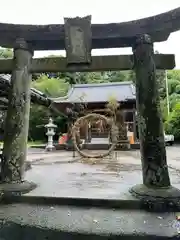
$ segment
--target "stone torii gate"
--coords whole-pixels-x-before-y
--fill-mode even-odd
[[[3,191],[22,192],[27,192],[34,188],[35,184],[23,182],[24,162],[26,158],[26,147],[28,131],[30,100],[31,73],[52,72],[99,71],[135,69],[136,75],[136,92],[138,116],[140,139],[143,180],[143,184],[135,186],[130,190],[133,195],[140,198],[145,196],[151,198],[156,197],[160,198],[173,199],[180,196],[180,191],[171,186],[168,170],[164,140],[163,127],[160,109],[160,103],[157,89],[156,76],[156,69],[173,69],[175,66],[175,57],[171,54],[154,54],[153,43],[158,42],[166,41],[171,33],[180,29],[180,7],[166,13],[143,19],[123,23],[101,24],[91,24],[91,17],[69,19],[65,19],[65,25],[49,25],[41,26],[4,24],[0,23],[0,46],[14,49],[14,59],[0,60],[0,73],[12,73],[11,91],[9,97],[9,103],[7,115],[2,164],[2,181],[0,187]],[[118,48],[121,47],[132,47],[133,55],[107,56],[91,56],[91,49],[110,48]],[[61,50],[66,48],[67,58],[54,58],[32,59],[34,50]]]

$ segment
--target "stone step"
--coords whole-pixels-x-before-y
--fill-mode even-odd
[[[16,203],[16,204],[1,205],[0,210],[1,215],[0,230],[0,235],[2,239],[8,240],[12,240],[29,239],[35,239],[42,240],[47,239],[51,240],[60,239],[75,239],[79,240],[88,239],[86,240],[103,239],[137,239],[177,239],[179,235],[179,228],[180,224],[176,219],[176,214],[171,212],[169,213],[152,213],[141,210],[129,210],[96,208],[68,206],[29,204]]]

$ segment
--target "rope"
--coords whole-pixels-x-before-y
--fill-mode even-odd
[[[103,115],[94,113],[91,113],[77,119],[72,128],[72,139],[74,146],[75,149],[82,157],[87,158],[94,158],[98,159],[106,157],[114,150],[117,144],[117,127],[114,122],[114,121],[109,120],[108,118]],[[112,137],[112,142],[111,146],[108,150],[107,152],[99,154],[93,155],[88,154],[82,151],[79,147],[77,143],[77,140],[78,132],[82,122],[92,120],[92,119],[94,120],[99,119],[97,120],[102,120],[106,122],[106,124],[110,126],[111,135]]]

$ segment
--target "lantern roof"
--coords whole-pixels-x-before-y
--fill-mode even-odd
[[[56,126],[53,122],[53,119],[51,117],[49,120],[49,123],[44,126],[47,128],[57,128],[57,124]]]

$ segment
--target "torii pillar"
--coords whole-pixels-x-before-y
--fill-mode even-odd
[[[136,42],[133,49],[134,57],[134,65],[136,76],[136,95],[138,118],[138,122],[140,141],[141,158],[142,162],[143,184],[134,186],[130,191],[133,195],[139,198],[154,199],[177,199],[180,195],[180,191],[177,189],[171,186],[167,162],[162,119],[160,105],[160,100],[157,86],[156,77],[156,68],[154,59],[154,55],[153,44],[150,36],[145,34],[141,36],[137,37]]]
[[[24,39],[17,39],[15,43],[14,52],[13,64],[13,68],[11,82],[11,88],[9,94],[9,100],[5,128],[4,145],[2,159],[1,174],[0,191],[5,194],[17,194],[26,193],[35,188],[36,186],[35,184],[24,181],[24,176],[25,166],[27,147],[27,143],[29,124],[30,100],[31,71],[31,67],[32,57],[33,53],[27,43]]]

